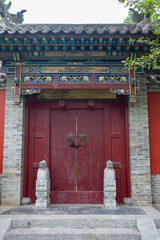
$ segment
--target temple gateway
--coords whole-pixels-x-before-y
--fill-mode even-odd
[[[50,175],[51,182],[50,189],[51,204],[103,204],[103,175],[107,160],[111,160],[116,174],[116,203],[123,203],[125,199],[135,206],[149,205],[160,202],[160,126],[159,122],[160,114],[159,104],[160,100],[160,76],[159,69],[146,70],[140,67],[129,70],[125,68],[122,61],[129,57],[144,55],[149,51],[149,44],[140,42],[140,38],[145,37],[150,40],[155,38],[152,29],[152,24],[145,25],[141,24],[86,24],[82,25],[54,24],[22,24],[23,17],[10,16],[1,13],[2,19],[0,26],[0,58],[2,62],[0,77],[0,200],[2,205],[20,205],[23,197],[29,197],[34,204],[36,197],[36,180],[39,164],[42,160],[46,160]],[[132,38],[136,39],[133,43]]]

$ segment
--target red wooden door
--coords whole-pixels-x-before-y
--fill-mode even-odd
[[[103,110],[51,110],[50,135],[50,170],[52,178],[51,185],[51,199],[53,203],[98,203],[102,202],[103,194],[103,172],[104,168],[103,129]],[[84,133],[87,137],[87,141],[86,145],[77,148],[71,147],[67,144],[66,137],[70,132],[75,136],[74,143],[79,145],[79,136]]]
[[[89,204],[103,203],[103,175],[107,160],[112,160],[116,172],[117,194],[117,202],[122,203],[124,197],[130,197],[129,165],[128,156],[127,108],[125,101],[123,98],[118,101],[112,102],[107,102],[97,101],[95,107],[91,108],[88,106],[87,101],[68,101],[66,108],[60,108],[57,101],[49,102],[42,102],[28,101],[26,112],[26,131],[25,154],[24,189],[24,197],[30,196],[33,203],[35,200],[35,183],[38,166],[40,161],[46,159],[50,171],[51,183],[51,199],[52,203],[91,203]],[[75,144],[79,145],[79,136],[84,133],[87,137],[87,145],[76,148],[71,147],[67,144],[66,137],[69,133],[73,133]]]

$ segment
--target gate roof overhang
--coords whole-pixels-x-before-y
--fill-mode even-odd
[[[32,60],[58,61],[65,60],[81,60],[87,61],[96,60],[100,61],[109,60],[114,60],[119,61],[134,53],[139,54],[148,51],[149,48],[147,42],[143,45],[140,40],[143,36],[149,39],[155,38],[151,27],[143,28],[141,27],[137,28],[135,24],[86,24],[80,25],[54,24],[33,24],[27,25],[23,24],[23,25],[10,26],[0,25],[0,57],[5,61],[9,61],[22,62]],[[83,52],[88,51],[93,54],[86,55],[84,54],[72,54],[72,52],[78,52]],[[71,52],[70,55],[66,56],[66,52]],[[136,39],[136,41],[132,42],[132,38]],[[61,51],[61,55],[57,53]],[[93,52],[97,52],[94,56]]]
[[[96,24],[70,25],[64,24],[34,25],[24,25],[9,26],[0,25],[0,56],[7,68],[7,73],[15,73],[15,79],[13,83],[13,87],[15,96],[15,102],[19,103],[21,95],[36,93],[43,89],[108,89],[114,93],[121,94],[130,95],[130,102],[135,102],[136,92],[136,83],[134,70],[125,70],[121,61],[131,56],[138,56],[142,54],[146,54],[149,50],[148,43],[142,44],[140,40],[143,37],[147,37],[149,40],[155,37],[152,31],[152,27],[145,28],[141,27],[137,28],[136,24]],[[132,38],[136,39],[133,43]]]

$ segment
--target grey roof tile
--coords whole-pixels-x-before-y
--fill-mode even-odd
[[[45,34],[50,32],[54,33],[58,33],[62,32],[67,34],[70,33],[80,34],[84,33],[91,34],[95,33],[100,34],[106,34],[104,33],[114,34],[116,33],[123,34],[129,33],[133,34],[137,34],[139,32],[143,34],[148,34],[146,33],[152,32],[152,24],[150,24],[145,27],[141,27],[137,26],[134,24],[25,24],[12,26],[8,26],[0,24],[0,34],[2,34],[5,32],[11,34],[13,34],[17,32],[21,34],[29,33],[33,34],[37,33],[41,33]]]

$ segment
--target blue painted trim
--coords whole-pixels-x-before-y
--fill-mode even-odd
[[[6,73],[9,74],[14,74],[15,72],[15,66],[7,66],[6,69]],[[12,69],[12,71],[10,70],[8,69]]]

